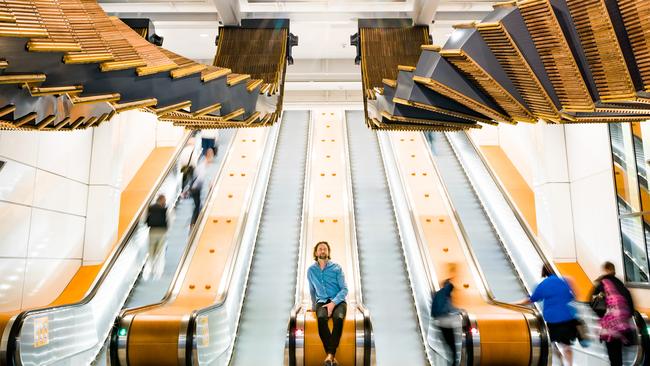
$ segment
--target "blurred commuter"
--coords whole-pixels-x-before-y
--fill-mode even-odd
[[[559,358],[568,365],[572,365],[573,354],[571,346],[572,342],[578,338],[578,327],[579,321],[576,316],[576,311],[571,303],[575,301],[575,296],[567,282],[553,273],[545,266],[542,269],[542,274],[543,279],[540,284],[536,287],[529,299],[522,301],[522,304],[543,301],[543,317],[547,324],[551,341],[556,343],[560,352]]]
[[[309,267],[307,274],[313,307],[317,316],[319,335],[327,355],[323,365],[329,366],[338,365],[335,355],[341,338],[347,307],[345,300],[348,291],[343,272],[341,266],[330,260],[330,245],[322,240],[315,245],[313,252],[315,263]],[[331,317],[333,322],[333,329],[330,331],[328,322]]]
[[[161,253],[163,248],[168,225],[166,198],[164,195],[160,194],[157,198],[155,203],[148,207],[146,222],[149,227],[149,257],[145,269],[144,274],[147,279],[151,271],[151,265]]]
[[[452,292],[454,288],[452,281],[455,277],[456,269],[455,264],[452,263],[447,266],[447,274],[448,278],[443,282],[439,290],[432,295],[431,317],[434,321],[434,323],[441,332],[446,345],[450,354],[449,364],[453,366],[458,364],[457,359],[456,337],[455,336],[456,331],[461,325],[460,310],[454,307],[451,300]]]
[[[194,153],[197,148],[195,139],[193,137],[188,139],[187,143],[180,152],[179,159],[180,165],[181,163],[180,171],[182,175],[182,189],[185,189],[193,177],[195,167],[197,163],[198,157],[198,153]]]
[[[202,147],[202,151],[201,155],[206,155],[208,150],[211,149],[216,156],[217,150],[216,142],[218,138],[218,129],[205,129],[201,131]]]
[[[623,346],[634,344],[635,330],[632,320],[634,312],[634,304],[630,293],[623,283],[615,275],[615,267],[613,263],[609,262],[605,262],[602,267],[603,275],[597,279],[595,288],[592,294],[592,307],[597,314],[601,317],[600,322],[601,329],[600,334],[600,340],[606,343],[610,364],[614,366],[618,366],[622,365]]]

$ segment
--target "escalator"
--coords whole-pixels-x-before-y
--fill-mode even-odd
[[[532,287],[527,290],[526,285],[520,278],[506,246],[503,242],[482,202],[476,193],[472,182],[465,172],[461,161],[455,153],[450,137],[441,133],[432,133],[431,138],[431,147],[434,158],[438,164],[441,177],[450,196],[451,202],[465,228],[469,240],[485,275],[489,285],[496,299],[505,302],[514,302],[525,298],[529,292],[532,292]],[[530,263],[533,271],[535,267],[540,271],[543,264],[540,260],[538,263]],[[540,276],[535,277],[531,276],[535,280],[540,278]]]
[[[378,364],[395,365],[402,363],[409,365],[427,365],[427,358],[414,304],[413,295],[389,192],[376,134],[364,125],[364,117],[362,111],[348,111],[346,115],[354,200],[356,236],[359,253],[362,285],[365,303],[373,316],[373,326]]]
[[[262,364],[281,365],[284,359],[283,348],[286,337],[286,327],[289,313],[293,304],[293,291],[295,287],[297,257],[299,249],[302,213],[305,166],[310,116],[308,111],[286,111],[283,115],[283,120],[278,142],[255,246],[252,265],[247,282],[246,292],[231,362],[232,365],[258,365]]]
[[[322,365],[326,355],[319,335],[317,321],[307,279],[307,270],[315,262],[312,250],[315,244],[321,241],[329,242],[331,259],[342,267],[348,291],[345,301],[347,305],[346,317],[343,321],[343,332],[335,355],[341,365],[371,366],[375,363],[374,334],[368,309],[364,306],[359,265],[355,226],[352,186],[347,141],[346,125],[342,111],[312,111],[310,133],[306,167],[302,222],[296,279],[295,304],[290,314],[285,349],[285,364],[291,366],[303,366]]]
[[[429,144],[421,133],[403,132],[391,134],[383,133],[378,134],[405,254],[412,283],[419,323],[426,341],[427,356],[436,364],[450,362],[452,357],[460,360],[462,365],[546,365],[548,361],[548,344],[543,322],[535,310],[529,307],[508,304],[496,298],[468,235],[468,225],[460,220],[460,214],[451,204],[451,195],[442,183],[441,170],[429,148]],[[463,308],[457,319],[457,355],[451,355],[446,349],[437,328],[430,317],[431,293],[439,289],[439,283],[450,277],[455,287],[453,295],[454,304]]]
[[[138,207],[133,218],[121,238],[100,270],[96,280],[85,296],[79,301],[24,312],[12,318],[3,335],[3,355],[1,363],[5,365],[36,365],[47,364],[78,365],[91,363],[104,346],[114,320],[140,273],[147,258],[148,229],[144,222],[145,210],[158,194],[165,193],[171,205],[180,191],[178,183],[178,167],[183,164],[179,160],[181,150],[187,143],[189,133],[176,149],[157,180],[148,191],[147,197]]]
[[[493,226],[500,228],[499,233],[511,258],[515,264],[517,274],[530,293],[541,279],[536,280],[535,273],[530,272],[530,268],[539,268],[543,265],[552,269],[556,274],[560,273],[542,250],[540,245],[497,177],[492,171],[478,148],[466,133],[451,134],[447,133],[446,136],[459,160],[463,166],[480,196],[483,203],[488,208]],[[627,365],[640,365],[648,362],[645,347],[647,347],[647,322],[641,314],[637,312],[634,321],[638,331],[639,346],[626,347],[624,357]],[[591,364],[607,364],[607,353],[603,344],[594,341],[587,349],[575,344],[574,348],[578,353],[576,359],[582,355],[582,361]],[[597,340],[599,332],[598,319],[587,305],[582,303],[577,303],[576,308],[586,324],[592,340]]]
[[[238,129],[234,134],[231,145],[224,157],[220,177],[207,196],[204,212],[194,226],[191,243],[187,247],[163,299],[159,302],[125,310],[116,322],[111,344],[112,362],[117,365],[226,364],[231,352],[242,301],[244,288],[258,226],[279,129],[277,125],[270,128],[250,128]]]
[[[190,197],[183,199],[179,199],[176,204],[174,219],[167,231],[166,243],[159,249],[160,253],[150,253],[149,257],[124,306],[125,309],[137,307],[157,302],[163,298],[173,279],[188,245],[192,241],[193,233],[190,225],[194,207],[194,203]],[[213,162],[207,165],[204,178],[205,182],[201,191],[201,202],[206,202],[214,184],[220,175],[220,169],[235,133],[231,130],[223,130],[220,134],[217,144],[218,152]],[[196,150],[194,154],[200,153]]]

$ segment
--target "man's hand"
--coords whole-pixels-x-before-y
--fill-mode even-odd
[[[328,315],[328,318],[332,316],[333,311],[336,305],[332,302],[329,303],[324,306],[327,308]]]

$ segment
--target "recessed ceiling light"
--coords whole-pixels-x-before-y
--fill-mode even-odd
[[[208,34],[204,33],[203,33],[198,36],[203,37],[205,37],[203,38],[208,37]]]

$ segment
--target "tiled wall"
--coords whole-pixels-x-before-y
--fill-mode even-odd
[[[139,112],[126,112],[98,128],[86,131],[41,133],[0,131],[0,160],[7,162],[0,171],[0,311],[46,305],[58,295],[83,262],[92,263],[102,261],[112,246],[117,228],[120,192],[133,176],[155,145],[175,145],[183,130],[158,123],[153,115]]]

